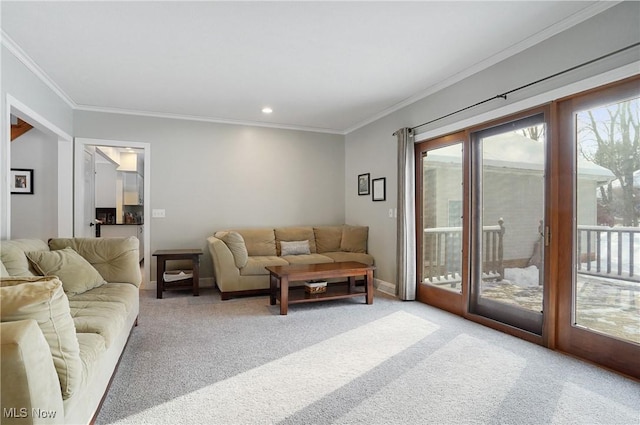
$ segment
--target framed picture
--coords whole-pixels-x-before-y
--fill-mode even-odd
[[[368,173],[364,173],[366,174],[362,174],[358,175],[358,195],[369,195],[370,193],[370,174]]]
[[[11,194],[34,194],[33,177],[34,169],[11,169],[10,184]]]
[[[386,201],[386,178],[382,178],[372,179],[372,201]]]

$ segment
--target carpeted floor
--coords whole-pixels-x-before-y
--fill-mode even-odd
[[[279,306],[270,306],[266,296],[221,301],[213,289],[203,289],[199,298],[184,292],[169,292],[159,301],[152,291],[142,291],[139,324],[134,330],[96,424],[476,424],[640,424],[640,384],[607,371],[416,302],[402,302],[377,292],[374,305],[367,305],[360,298],[290,306],[288,316],[279,316]]]

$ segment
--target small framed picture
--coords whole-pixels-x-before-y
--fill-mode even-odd
[[[386,201],[386,178],[382,178],[372,179],[372,201]]]
[[[366,174],[362,174],[358,175],[358,195],[369,195],[370,193],[370,174],[368,173],[364,173]]]
[[[34,169],[11,169],[10,186],[11,190],[11,194],[34,194],[33,177]]]

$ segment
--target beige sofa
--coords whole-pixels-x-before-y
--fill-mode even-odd
[[[308,226],[269,228],[256,228],[220,231],[207,239],[209,251],[213,260],[214,278],[223,300],[240,295],[265,294],[269,288],[269,275],[265,267],[270,266],[297,264],[312,264],[355,261],[373,266],[374,258],[367,253],[368,227],[362,226],[337,225],[335,226]]]
[[[2,424],[89,424],[97,412],[138,315],[141,275],[138,260],[138,241],[135,237],[125,238],[73,239],[51,239],[48,244],[40,240],[20,240],[0,241],[0,297],[2,322],[0,326],[1,352],[1,392]]]

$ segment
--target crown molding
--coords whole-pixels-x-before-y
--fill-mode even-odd
[[[75,110],[81,111],[128,115],[157,118],[183,120],[242,126],[260,127],[298,131],[343,135],[346,134],[341,130],[313,127],[292,125],[276,123],[270,123],[258,121],[248,121],[211,117],[156,112],[102,107],[86,105],[76,105]]]
[[[344,135],[348,134],[414,103],[488,68],[566,30],[622,2],[621,0],[611,1],[601,0],[585,8],[564,20],[550,26],[528,38],[511,46],[492,56],[470,67],[459,73],[445,79],[412,96],[407,98],[396,104],[345,130]]]
[[[35,63],[1,28],[0,31],[0,41],[3,46],[7,48],[7,50],[24,65],[38,78],[69,106],[70,108],[74,109],[77,105],[46,73],[46,72]]]
[[[277,123],[268,123],[257,121],[246,121],[229,119],[214,117],[209,117],[164,113],[116,108],[100,107],[78,104],[72,99],[37,65],[15,41],[8,36],[4,30],[0,29],[0,43],[17,59],[71,108],[75,110],[139,116],[206,122],[233,125],[260,127],[300,131],[343,135],[345,134],[343,130],[283,124]]]

